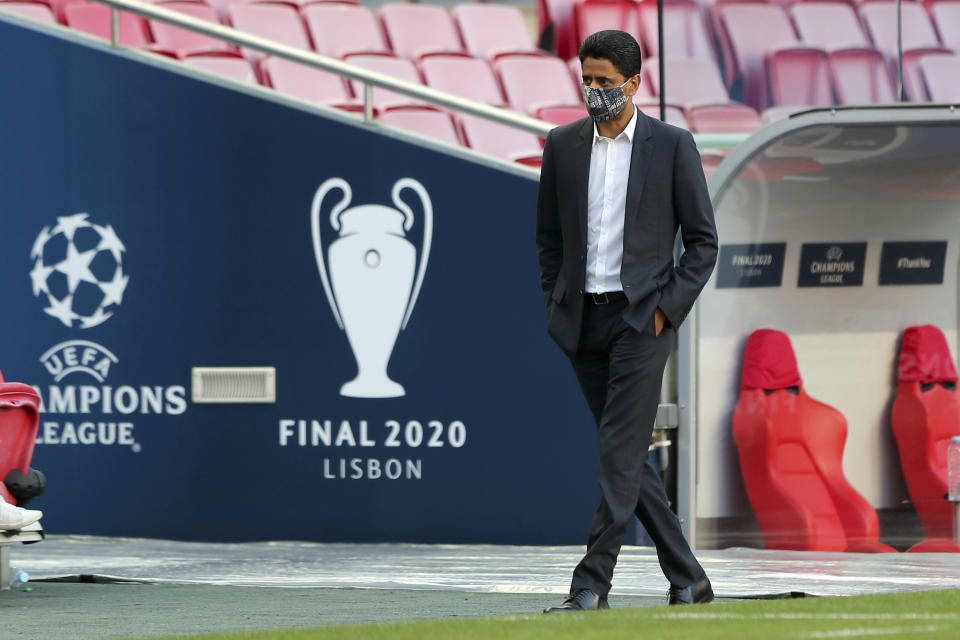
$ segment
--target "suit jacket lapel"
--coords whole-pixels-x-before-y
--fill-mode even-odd
[[[587,118],[581,127],[575,154],[575,165],[577,208],[579,217],[578,228],[581,236],[579,246],[586,247],[587,233],[587,205],[590,163],[592,149],[594,128],[592,118]]]
[[[639,206],[653,150],[652,131],[647,116],[638,109],[637,121],[635,129],[626,196],[624,222],[624,237],[628,237],[628,232],[639,211]]]

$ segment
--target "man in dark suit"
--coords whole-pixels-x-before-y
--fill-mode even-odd
[[[708,602],[714,598],[710,583],[683,536],[677,516],[670,510],[660,477],[646,459],[659,401],[663,371],[679,327],[711,274],[718,253],[714,217],[699,156],[690,133],[646,116],[631,101],[641,82],[641,53],[635,38],[621,31],[602,31],[587,37],[580,49],[584,98],[591,117],[552,130],[546,138],[538,199],[536,238],[549,333],[569,358],[598,428],[598,475],[602,498],[592,523],[585,556],[574,571],[570,594],[563,605],[545,610],[551,612],[607,608],[607,596],[620,547],[632,516],[636,514],[656,545],[660,565],[669,582],[669,604]],[[674,246],[679,228],[684,252],[675,265]]]

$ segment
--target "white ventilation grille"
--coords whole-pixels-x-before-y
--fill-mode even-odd
[[[192,402],[197,403],[276,403],[276,375],[274,367],[192,367]]]

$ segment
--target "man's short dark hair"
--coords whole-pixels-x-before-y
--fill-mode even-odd
[[[640,74],[642,64],[640,47],[634,37],[624,31],[614,30],[604,30],[589,35],[583,42],[579,50],[579,57],[581,64],[586,57],[608,60],[626,78]]]

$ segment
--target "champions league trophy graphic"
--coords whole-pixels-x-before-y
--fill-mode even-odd
[[[346,333],[358,367],[357,377],[342,386],[340,395],[361,398],[386,398],[406,395],[403,386],[388,377],[386,369],[400,330],[406,327],[420,291],[430,253],[433,217],[430,198],[423,186],[413,178],[401,178],[392,188],[392,200],[397,209],[379,205],[363,205],[347,209],[352,199],[351,186],[341,178],[330,178],[319,187],[313,200],[311,214],[313,246],[322,284],[337,323]],[[405,237],[414,224],[413,210],[399,198],[405,188],[417,193],[423,208],[423,239],[418,269],[416,247]],[[340,235],[329,245],[326,259],[321,238],[321,208],[328,193],[336,188],[342,192],[342,198],[333,208],[329,217],[330,226]]]

